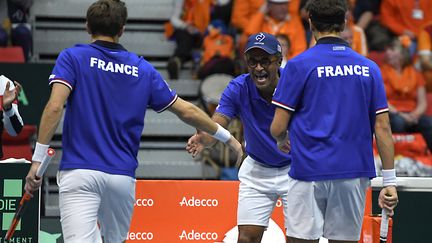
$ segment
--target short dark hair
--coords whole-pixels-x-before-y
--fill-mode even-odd
[[[91,34],[94,35],[111,36],[111,37],[119,35],[126,22],[127,16],[127,9],[124,2],[117,0],[100,0],[92,4],[88,9],[86,17],[88,27]]]
[[[401,41],[399,37],[394,37],[391,42],[387,47],[388,48],[390,48],[395,49],[401,53],[402,59],[402,67],[404,68],[412,64],[413,61],[408,46],[404,46]]]
[[[344,27],[345,21],[345,14],[348,9],[347,5],[346,0],[309,0],[307,4],[306,9],[309,13],[309,17],[313,25],[318,32],[342,32]]]

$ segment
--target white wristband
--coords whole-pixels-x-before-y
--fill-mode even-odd
[[[36,143],[36,144],[34,152],[32,159],[32,161],[35,161],[42,162],[46,156],[49,145],[41,144],[37,142]]]
[[[383,178],[383,187],[390,186],[397,186],[397,182],[396,173],[395,169],[391,169],[385,170],[383,168],[382,172]]]
[[[224,143],[228,141],[231,137],[231,136],[230,132],[221,126],[222,125],[217,124],[218,126],[218,128],[216,132],[212,137],[218,140],[223,142]]]
[[[5,115],[8,117],[12,117],[15,113],[13,106],[12,106],[10,110],[6,111],[4,110]]]

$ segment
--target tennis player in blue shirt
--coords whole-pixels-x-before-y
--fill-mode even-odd
[[[275,36],[265,33],[259,33],[249,37],[245,52],[245,60],[250,73],[241,75],[231,81],[223,93],[215,113],[211,119],[225,128],[234,117],[240,117],[244,128],[245,147],[247,155],[240,168],[238,177],[240,181],[237,220],[239,232],[238,243],[259,243],[267,226],[277,200],[281,196],[284,207],[286,213],[286,193],[288,189],[288,173],[290,162],[290,155],[278,150],[275,140],[271,136],[269,128],[276,108],[271,104],[271,98],[279,79],[280,71],[280,65],[282,61],[281,47]],[[207,134],[199,133],[189,139],[187,150],[194,156],[205,147],[210,147],[217,141]]]
[[[339,37],[345,26],[345,13],[347,9],[346,0],[309,0],[307,7],[311,29],[318,44],[290,60],[284,70],[274,95],[272,103],[277,106],[271,128],[272,136],[282,145],[290,140],[292,163],[289,175],[287,234],[291,243],[302,242],[317,242],[321,235],[333,242],[358,242],[363,219],[365,200],[365,191],[369,187],[371,178],[376,176],[373,157],[372,145],[374,134],[383,166],[384,188],[380,191],[379,205],[388,209],[391,215],[397,203],[396,178],[393,159],[394,152],[388,113],[388,107],[382,78],[378,66],[368,59],[355,52]]]
[[[52,90],[51,95],[42,116],[38,139],[33,157],[33,163],[26,179],[25,189],[30,192],[39,188],[42,180],[35,178],[35,173],[41,162],[62,115],[64,105],[67,100],[62,139],[63,152],[58,174],[60,214],[64,240],[67,243],[95,243],[100,242],[111,243],[125,242],[130,225],[135,198],[135,171],[138,165],[137,156],[147,106],[158,112],[169,110],[177,115],[184,122],[210,133],[213,137],[226,143],[242,158],[241,144],[225,129],[215,123],[200,109],[178,97],[174,91],[170,89],[159,73],[144,59],[124,49],[118,42],[123,32],[127,16],[126,4],[118,0],[98,0],[87,9],[87,28],[91,38],[91,44],[80,44],[61,51],[49,80]]]

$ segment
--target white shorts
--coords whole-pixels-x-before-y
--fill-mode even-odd
[[[315,181],[300,181],[289,177],[289,185],[287,205],[287,218],[286,222],[287,230],[287,236],[301,239],[312,240],[318,239],[322,236],[330,240],[351,241],[359,241],[363,219],[365,203],[366,191],[370,184],[369,178],[341,179],[337,180]]]
[[[57,176],[57,180],[59,187],[59,204],[64,243],[102,243],[101,234],[104,239],[104,243],[116,243],[123,242],[126,238],[129,230],[135,199],[135,179],[129,176],[108,174],[103,172],[92,170],[77,169],[71,170],[60,171]]]
[[[256,161],[248,156],[245,159],[240,168],[238,176],[240,181],[238,201],[237,224],[240,225],[247,225],[268,226],[271,215],[279,197],[281,198],[284,209],[284,214],[286,217],[286,203],[288,187],[288,173],[290,166],[283,167],[279,168],[266,166]]]

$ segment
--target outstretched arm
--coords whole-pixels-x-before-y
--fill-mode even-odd
[[[221,141],[228,145],[237,155],[237,162],[240,162],[243,154],[241,145],[228,131],[218,124],[213,121],[207,114],[196,106],[191,103],[185,101],[180,98],[178,98],[168,109],[179,117],[181,120],[190,125],[211,135],[212,137]]]
[[[192,136],[188,141],[188,143],[186,149],[194,157],[201,152],[205,148],[213,146],[217,141],[217,140],[207,133],[197,130],[197,133]],[[231,119],[230,119],[222,114],[218,113],[216,113],[212,116],[212,120],[220,125],[225,128],[227,127],[230,122]]]

